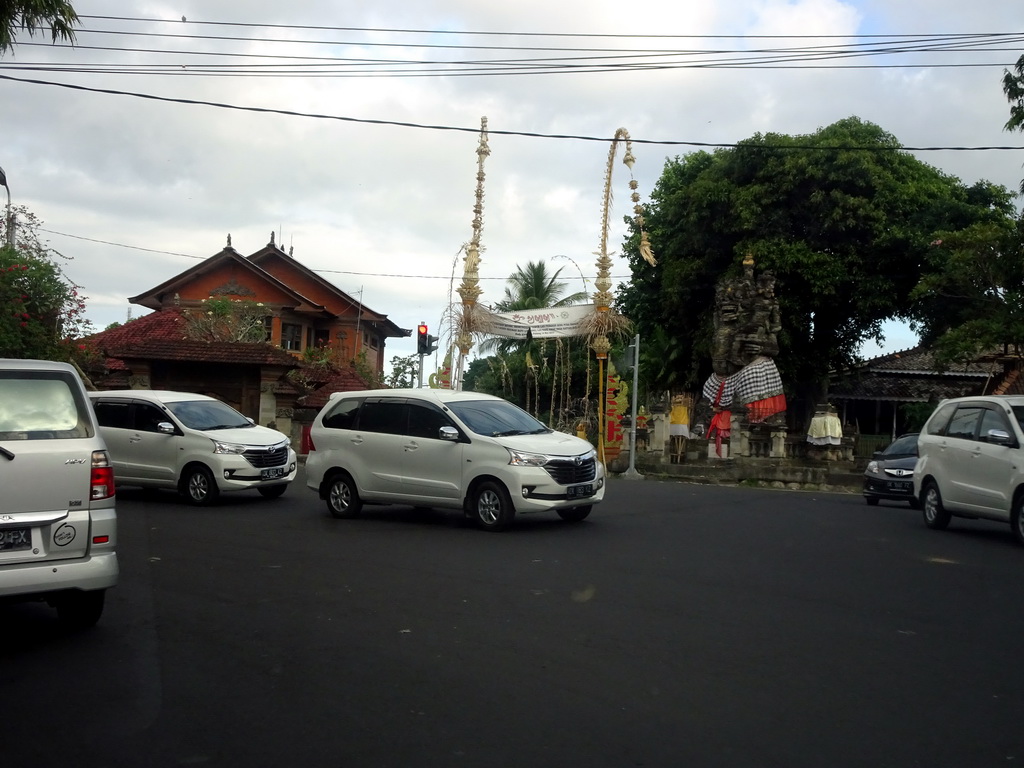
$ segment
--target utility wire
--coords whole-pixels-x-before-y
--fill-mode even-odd
[[[104,89],[72,84],[0,75],[0,80],[58,87],[81,91],[133,97],[162,102],[204,106],[241,111],[357,123],[478,134],[479,126],[468,127],[436,125],[399,121],[341,116],[259,107],[235,105],[217,102],[167,97],[112,89]],[[669,146],[687,146],[707,148],[734,148],[803,150],[812,151],[831,151],[854,150],[881,152],[901,151],[908,152],[955,151],[1015,151],[1024,149],[1022,146],[943,146],[921,147],[895,146],[880,147],[876,146],[839,145],[828,147],[795,144],[779,145],[684,141],[631,138],[632,143],[639,144]],[[568,134],[549,134],[534,132],[501,130],[488,128],[488,135],[495,135],[608,143],[613,138]]]
[[[206,261],[210,256],[201,256],[142,247],[71,234],[39,227],[39,231],[51,234],[100,244],[158,254],[182,257],[200,261]],[[382,273],[327,269],[312,269],[315,273],[392,278],[426,279],[451,280],[452,275],[415,275],[396,273]],[[481,276],[479,280],[502,281],[507,281],[508,277],[489,277]],[[628,279],[628,275],[612,275],[613,279]],[[597,275],[583,278],[592,282]]]

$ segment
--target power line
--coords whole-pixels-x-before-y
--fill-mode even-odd
[[[51,86],[89,92],[132,97],[162,102],[204,106],[241,111],[376,125],[479,134],[479,126],[469,127],[424,124],[411,122],[341,116],[262,107],[244,106],[200,100],[167,97],[115,89],[105,89],[66,83],[14,77],[0,74],[0,79],[30,84]],[[757,149],[776,149],[818,151],[856,150],[878,152],[904,151],[909,152],[955,151],[1015,151],[1024,149],[1022,146],[941,146],[923,147],[893,146],[889,147],[844,145],[826,147],[807,145],[763,145],[757,145]],[[501,130],[488,128],[489,135],[583,141],[607,143],[614,139],[608,137]],[[670,146],[686,146],[706,148],[737,148],[751,145],[741,143],[709,142],[631,138],[634,144]]]
[[[205,261],[210,256],[197,256],[190,254],[148,248],[109,241],[71,234],[39,227],[39,231],[60,236],[106,245],[151,253],[183,257],[200,261]],[[413,275],[397,273],[382,273],[329,269],[311,269],[316,273],[349,275],[357,276],[395,278],[453,280],[452,275]],[[481,276],[479,280],[502,281],[507,281],[508,277],[487,277]],[[630,276],[623,275],[611,276],[615,279],[626,279]],[[596,279],[596,275],[583,278],[592,281]]]

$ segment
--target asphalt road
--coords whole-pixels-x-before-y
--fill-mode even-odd
[[[1005,527],[955,520],[948,532],[931,532],[906,505],[867,507],[859,496],[619,480],[585,523],[565,524],[554,515],[521,519],[507,533],[485,534],[452,514],[372,506],[358,520],[333,520],[313,494],[298,484],[279,500],[235,495],[209,511],[187,507],[171,494],[119,493],[121,578],[98,628],[65,635],[46,606],[0,606],[0,764],[5,768],[163,766],[510,767],[927,767],[1002,766],[1024,764],[1024,676],[1019,649],[1024,632],[1024,552]]]

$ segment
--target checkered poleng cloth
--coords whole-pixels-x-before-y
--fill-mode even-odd
[[[769,358],[761,358],[749,364],[738,372],[724,379],[713,372],[705,383],[701,394],[713,404],[727,409],[735,399],[739,404],[744,405],[782,394],[783,390],[781,378],[773,360]],[[719,389],[722,393],[719,399]]]

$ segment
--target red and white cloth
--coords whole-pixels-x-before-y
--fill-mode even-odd
[[[774,361],[766,357],[758,357],[738,372],[728,377],[722,377],[714,373],[705,382],[702,393],[716,408],[730,409],[734,401],[748,410],[748,420],[752,423],[758,423],[775,414],[786,410],[786,402],[780,375]]]

